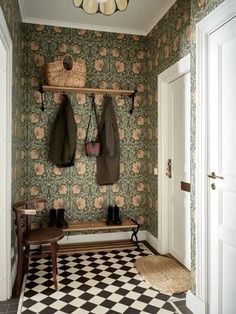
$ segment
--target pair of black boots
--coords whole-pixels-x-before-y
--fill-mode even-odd
[[[122,223],[121,219],[120,218],[119,207],[117,205],[113,207],[114,206],[109,205],[108,209],[107,214],[106,224],[109,225],[121,225]]]
[[[64,217],[65,209],[61,208],[57,209],[51,208],[49,214],[49,219],[48,226],[51,227],[64,228],[68,227],[68,223],[66,222]]]

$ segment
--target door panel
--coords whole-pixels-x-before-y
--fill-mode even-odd
[[[170,157],[172,161],[172,177],[169,183],[169,214],[170,228],[169,251],[173,256],[188,268],[190,269],[190,193],[181,190],[181,181],[190,183],[190,73],[187,73],[169,84],[169,91],[170,99],[169,103],[170,121],[170,128],[169,147]]]
[[[209,179],[209,211],[210,235],[210,314],[232,314],[236,313],[236,267],[236,174],[236,142],[235,138],[236,132],[236,48],[236,18],[233,18],[210,35],[209,46],[209,122],[209,144],[208,159],[209,157],[208,173],[214,172],[218,175],[224,177],[224,179]],[[214,190],[210,187],[214,182],[216,189]]]
[[[221,313],[224,314],[235,313],[236,308],[235,307],[235,291],[228,288],[234,286],[235,286],[236,270],[236,252],[234,248],[230,245],[229,245],[225,243],[223,244],[222,245],[222,256],[221,260],[222,268],[222,279],[221,277],[222,285],[222,308]]]

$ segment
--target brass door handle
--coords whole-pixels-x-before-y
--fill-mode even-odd
[[[208,176],[209,178],[214,179],[220,179],[224,180],[224,177],[220,176],[218,176],[214,173],[216,172],[213,172],[209,175]]]

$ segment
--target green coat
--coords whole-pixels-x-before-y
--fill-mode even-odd
[[[49,144],[49,160],[54,164],[59,167],[69,167],[74,165],[75,157],[76,145],[77,127],[74,116],[74,113],[70,103],[70,101],[67,95],[64,95],[62,103],[51,129],[51,132]]]
[[[96,175],[98,185],[111,185],[118,181],[120,176],[120,151],[119,136],[118,127],[117,123],[114,109],[112,104],[112,100],[110,96],[106,96],[104,99],[104,108],[102,113],[101,120],[98,130],[98,138],[101,143],[102,147],[102,151],[99,157],[97,157],[97,173]]]

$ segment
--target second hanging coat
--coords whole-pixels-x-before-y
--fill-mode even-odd
[[[100,185],[111,185],[118,181],[120,176],[120,148],[118,127],[114,109],[112,104],[112,100],[110,96],[105,96],[104,101],[104,108],[102,113],[101,120],[98,130],[98,138],[101,143],[102,147],[102,151],[99,157],[97,157],[97,183]]]

